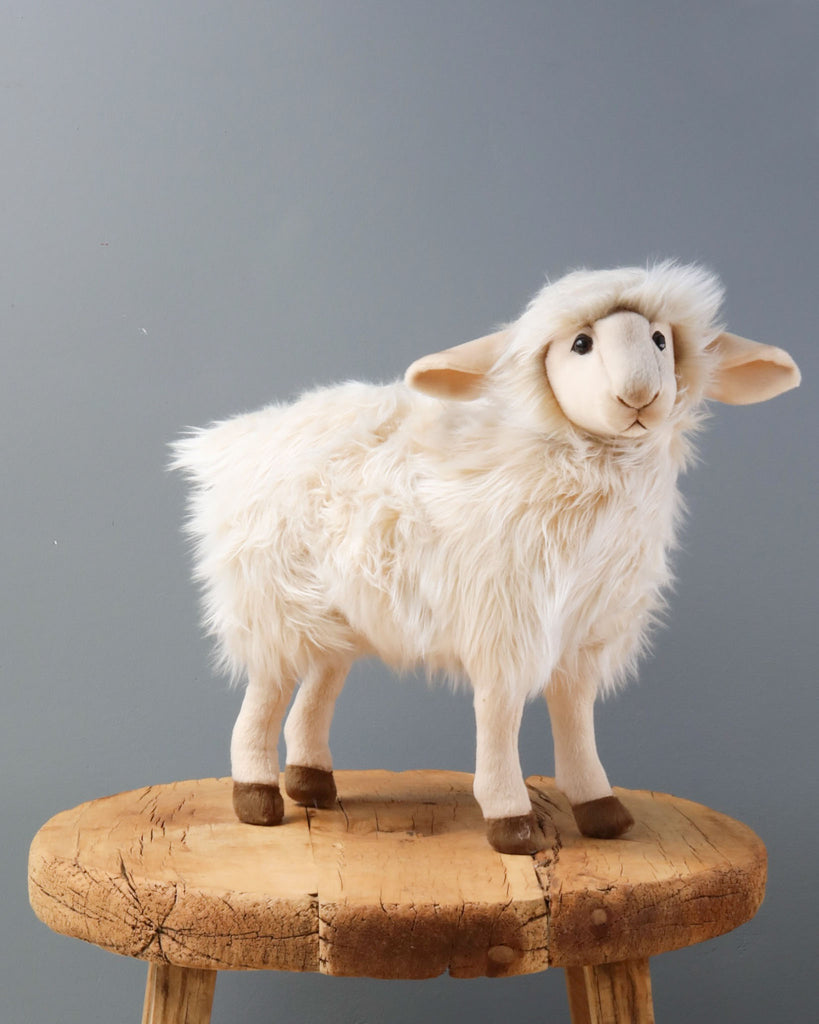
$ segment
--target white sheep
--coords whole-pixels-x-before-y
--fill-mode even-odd
[[[297,683],[301,684],[285,726],[287,793],[302,804],[327,808],[336,798],[328,736],[334,705],[354,658],[375,653],[393,667],[416,666],[468,679],[474,690],[477,742],[474,788],[492,846],[504,853],[531,853],[542,843],[519,764],[518,731],[526,699],[545,693],[554,737],[556,778],[584,835],[613,838],[628,829],[633,819],[613,793],[597,753],[593,725],[594,698],[630,675],[662,604],[681,504],[676,479],[691,455],[691,433],[700,421],[705,398],[736,404],[766,400],[799,384],[799,372],[788,353],[725,333],[716,321],[722,295],[717,278],[699,268],[667,262],[651,267],[575,272],[543,288],[518,320],[497,333],[417,360],[402,381],[380,386],[352,383],[310,392],[289,406],[275,405],[198,430],[174,446],[175,464],[193,480],[188,528],[196,543],[196,575],[203,585],[206,627],[216,637],[223,665],[249,682],[230,743],[235,811],[243,822],[273,825],[283,820],[277,745],[283,715]]]

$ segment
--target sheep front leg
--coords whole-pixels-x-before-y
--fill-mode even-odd
[[[292,679],[279,685],[251,675],[239,715],[234,726],[231,743],[231,766],[233,781],[233,806],[239,820],[249,824],[270,826],[280,824],[284,815],[284,807],[279,785],[278,740],[282,720],[293,689]]]
[[[287,794],[301,805],[319,808],[332,808],[336,804],[337,794],[332,769],[332,758],[329,745],[329,733],[336,700],[343,687],[350,666],[345,660],[338,663],[314,666],[301,682],[292,708],[287,718],[284,731],[287,751],[285,786]]]
[[[618,798],[614,796],[605,771],[597,753],[593,716],[596,687],[585,681],[570,682],[564,679],[555,679],[546,692],[554,743],[556,784],[569,800],[578,828],[583,835],[598,838],[616,838],[629,829],[634,823],[631,815]]]
[[[488,840],[496,851],[509,854],[533,854],[544,846],[545,841],[532,811],[530,799],[521,771],[518,748],[518,737],[525,698],[496,685],[476,687],[474,701],[476,721],[476,766],[473,790],[485,820]]]

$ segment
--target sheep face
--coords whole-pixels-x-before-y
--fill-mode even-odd
[[[604,436],[640,437],[664,423],[674,407],[677,391],[672,330],[670,324],[660,321],[651,321],[636,312],[617,311],[578,331],[570,331],[550,342],[545,357],[545,369],[554,397],[566,418],[576,426],[593,434]]]

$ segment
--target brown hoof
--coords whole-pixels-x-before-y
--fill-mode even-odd
[[[244,823],[256,825],[271,826],[280,824],[284,816],[284,804],[278,786],[264,783],[245,783],[233,781],[233,806],[238,819]]]
[[[332,771],[297,765],[287,765],[285,769],[285,788],[289,797],[301,805],[315,808],[328,809],[335,807],[337,800],[337,793]]]
[[[544,848],[546,844],[545,838],[539,827],[534,813],[526,815],[504,818],[486,819],[486,832],[490,845],[498,852],[508,854],[533,854]]]
[[[612,795],[572,806],[574,817],[580,832],[585,836],[594,838],[609,839],[617,838],[628,830],[634,823],[633,817],[618,798]]]

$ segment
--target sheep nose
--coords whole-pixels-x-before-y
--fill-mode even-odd
[[[627,399],[620,395],[617,396],[619,402],[627,407],[636,411],[639,411],[651,405],[659,395],[660,389],[656,390],[653,395],[649,398],[647,389],[627,392]]]

